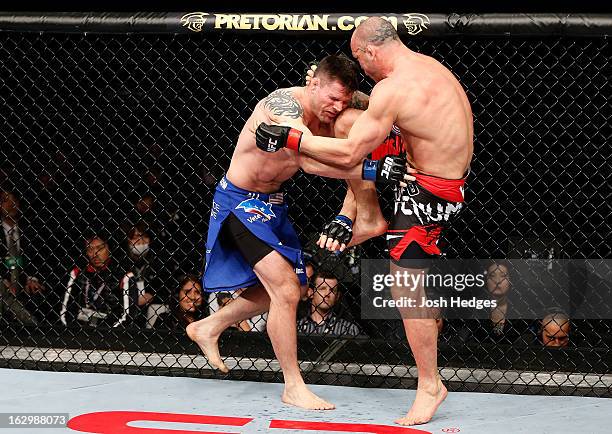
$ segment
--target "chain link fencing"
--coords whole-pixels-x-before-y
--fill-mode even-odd
[[[228,167],[238,135],[255,104],[275,89],[302,84],[307,66],[328,54],[350,53],[348,38],[262,34],[99,34],[12,32],[0,33],[0,179],[4,236],[0,238],[0,254],[3,259],[0,312],[0,366],[17,368],[219,377],[185,334],[185,324],[225,306],[237,293],[210,295],[199,291],[205,251],[205,238],[214,188]],[[607,37],[494,37],[452,36],[402,38],[411,49],[432,56],[451,69],[469,94],[475,121],[475,154],[466,188],[467,207],[444,238],[446,258],[494,258],[497,266],[489,270],[518,289],[520,277],[513,280],[513,260],[603,260],[601,285],[584,296],[604,314],[579,316],[550,302],[552,317],[513,318],[498,311],[480,319],[446,318],[440,321],[439,360],[441,375],[453,390],[612,396],[610,369],[612,358],[610,276],[606,259],[610,259],[610,49]],[[340,321],[320,328],[308,315],[329,297],[315,288],[331,284],[313,276],[310,295],[300,303],[298,352],[303,372],[309,382],[372,387],[414,387],[417,374],[400,319],[366,320],[360,315],[360,261],[388,257],[384,238],[371,240],[339,257],[322,254],[314,245],[318,232],[340,210],[346,187],[344,182],[299,173],[286,184],[292,222],[318,270],[336,276],[338,288],[332,312]],[[240,322],[221,335],[220,350],[231,370],[227,378],[278,381],[283,379],[265,331],[265,315]],[[387,219],[392,215],[393,192],[380,188],[380,204]],[[526,288],[536,300],[547,296],[545,286]],[[363,76],[361,90],[369,93],[373,83]]]

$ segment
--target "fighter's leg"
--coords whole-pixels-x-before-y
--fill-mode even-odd
[[[425,291],[423,279],[414,279],[408,278],[407,282],[418,282],[413,289],[402,286],[396,286],[392,288],[392,294],[395,299],[402,297],[414,299],[416,307],[399,309],[402,317],[407,338],[416,363],[418,374],[418,382],[416,398],[406,416],[395,421],[398,424],[407,426],[426,423],[430,421],[439,406],[447,396],[447,391],[440,378],[437,363],[437,345],[438,331],[435,317],[439,316],[439,310],[423,307],[418,307],[427,296]],[[392,261],[390,269],[391,275],[395,275],[397,271],[417,276],[427,274],[428,268],[419,264],[417,259],[400,265]],[[413,250],[421,250],[415,242],[406,250],[407,256],[414,257],[409,251]]]
[[[254,270],[259,279],[266,289],[270,299],[270,305],[266,327],[276,355],[284,375],[285,387],[282,398],[283,402],[303,408],[322,410],[335,408],[335,406],[319,398],[306,387],[299,368],[297,357],[297,321],[296,317],[297,305],[300,299],[300,285],[296,274],[289,262],[277,252],[273,251],[263,258],[254,266]]]
[[[221,358],[218,346],[218,340],[223,331],[232,325],[238,322],[261,314],[269,310],[270,299],[264,287],[259,284],[245,289],[235,301],[229,304],[224,308],[201,320],[195,322],[188,325],[186,329],[188,336],[198,345],[205,355],[209,363],[214,367],[225,373],[230,371]]]
[[[195,342],[196,342],[207,358],[210,364],[221,371],[227,373],[229,370],[221,358],[218,346],[218,340],[222,333],[229,327],[238,322],[258,316],[269,311],[270,305],[270,298],[267,291],[261,284],[247,288],[231,303],[209,316],[187,326],[187,335]],[[301,294],[304,295],[307,291],[307,286],[301,287]]]
[[[370,238],[384,234],[387,228],[387,223],[382,214],[378,201],[376,188],[373,183],[361,180],[347,180],[347,192],[344,200],[342,209],[339,214],[349,217],[354,223],[353,228],[353,235],[350,243],[346,247],[357,245],[365,241]],[[337,240],[329,238],[324,234],[322,234],[316,244],[321,248],[325,248],[331,251],[342,249],[341,243]]]
[[[375,184],[369,181],[356,179],[347,181],[347,193],[340,214],[345,215],[353,220],[353,237],[348,246],[357,245],[371,238],[384,234],[387,228],[387,223],[382,214],[380,208]],[[356,120],[361,115],[362,110],[350,108],[344,110],[334,123],[334,137],[339,138],[347,138],[351,128]],[[340,248],[340,243],[329,240],[325,237],[321,237],[317,244],[321,247],[334,251]]]
[[[354,196],[356,204],[356,218],[353,229],[353,237],[348,247],[357,245],[371,238],[379,236],[386,232],[388,224],[383,215],[379,206],[377,190],[374,183],[362,180],[347,180],[348,185]]]
[[[354,180],[347,180],[347,199],[352,199],[356,212],[356,218],[354,219],[353,236],[349,246],[357,245],[365,241],[370,238],[384,234],[387,228],[387,223],[383,216],[379,205],[376,187],[373,182],[356,179]],[[352,127],[357,118],[361,115],[362,111],[355,109],[346,109],[338,118],[334,125],[334,135],[338,138],[347,138]]]

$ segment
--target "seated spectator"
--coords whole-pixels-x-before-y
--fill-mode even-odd
[[[97,234],[86,238],[85,243],[87,262],[84,266],[75,266],[70,273],[60,312],[60,320],[65,325],[71,325],[77,321],[94,326],[102,324],[116,326],[120,324],[118,320],[122,316],[123,306],[119,281],[122,274],[117,265],[112,263],[110,249],[104,236]]]
[[[219,309],[223,308],[234,300],[230,294],[226,292],[218,292],[217,295],[217,300],[219,304]],[[247,320],[244,320],[238,323],[229,326],[237,329],[241,331],[251,331],[252,327]]]
[[[20,200],[15,193],[7,191],[0,191],[0,218],[2,222],[2,230],[0,238],[0,257],[3,261],[0,265],[0,293],[3,306],[12,317],[26,323],[35,323],[45,318],[49,304],[45,298],[45,287],[36,274],[40,267],[41,257],[40,252],[29,242],[32,238],[28,228],[21,224]]]
[[[192,275],[186,275],[181,280],[175,295],[170,301],[170,308],[167,312],[160,314],[154,324],[154,328],[160,330],[168,330],[184,332],[187,325],[193,322],[204,318],[204,311],[202,308],[203,301],[202,294],[202,288],[199,277]]]
[[[308,296],[310,300],[310,306],[309,313],[297,321],[298,332],[306,334],[312,334],[332,336],[357,336],[363,334],[358,324],[338,316],[334,313],[334,308],[340,300],[340,290],[337,277],[330,271],[320,270],[314,280],[314,287],[309,287],[308,292]]]
[[[489,315],[490,321],[489,325],[492,333],[499,336],[503,334],[507,325],[508,301],[508,294],[511,288],[509,269],[509,265],[504,261],[494,261],[488,265],[486,272],[486,288],[490,298],[497,301],[497,306],[491,310]]]
[[[510,306],[509,299],[511,288],[510,264],[504,260],[492,260],[486,265],[485,274],[486,279],[483,292],[473,294],[479,298],[496,300],[496,307],[488,309],[487,319],[474,319],[468,318],[455,321],[454,328],[456,328],[458,337],[464,342],[475,341],[480,344],[485,342],[506,343],[512,343],[517,339],[518,335],[508,319]]]
[[[208,298],[208,305],[209,315],[217,311],[229,303],[228,297],[233,300],[237,298],[245,288],[243,288],[230,292],[210,292]],[[259,332],[264,332],[266,328],[268,313],[266,312],[261,315],[256,316],[246,320],[241,323],[231,326],[244,331]]]
[[[563,348],[567,347],[570,341],[570,327],[571,329],[570,319],[564,312],[553,312],[546,315],[541,322],[541,338],[542,344],[546,347]]]
[[[146,228],[145,224],[141,222],[134,226],[127,234],[126,251],[126,266],[128,271],[121,280],[121,289],[128,298],[124,298],[124,311],[120,321],[124,322],[128,316],[139,325],[144,326],[146,306],[151,303],[156,294],[165,301],[167,297],[163,289],[167,279],[163,278],[163,266],[151,249],[152,235]]]

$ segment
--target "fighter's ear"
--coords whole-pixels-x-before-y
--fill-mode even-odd
[[[313,77],[310,82],[309,87],[312,93],[313,92],[320,87],[321,83],[321,81],[319,77]]]
[[[368,56],[372,58],[375,57],[377,50],[377,49],[375,46],[371,45],[366,45],[365,50],[364,50],[367,54]]]

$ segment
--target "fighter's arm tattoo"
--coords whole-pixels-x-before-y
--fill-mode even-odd
[[[366,94],[360,91],[355,91],[351,100],[349,107],[356,109],[362,110],[366,110],[368,108],[369,102],[369,96]]]
[[[286,89],[281,89],[271,93],[269,96],[264,99],[264,107],[272,114],[278,116],[282,116],[297,119],[303,117],[303,108],[299,102],[293,96],[291,91]]]

